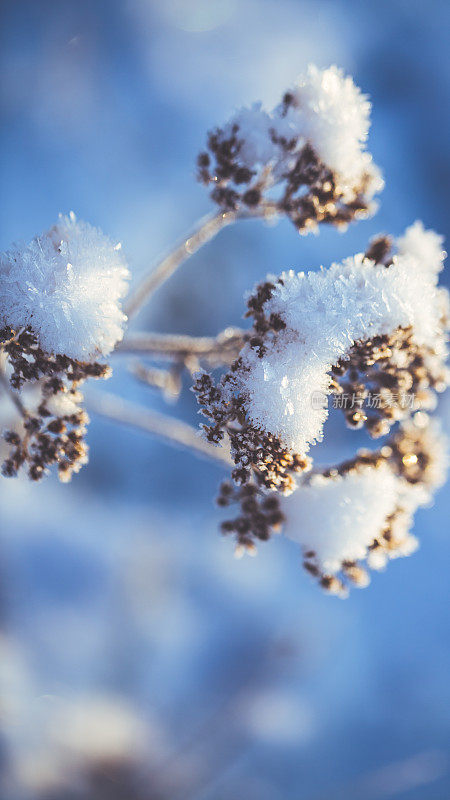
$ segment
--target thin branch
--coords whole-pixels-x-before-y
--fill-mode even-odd
[[[153,388],[161,390],[166,400],[171,401],[178,399],[182,388],[182,375],[183,365],[176,365],[170,369],[159,369],[152,367],[148,367],[138,361],[137,363],[131,365],[130,370],[134,377],[142,383]]]
[[[119,343],[116,349],[119,352],[130,352],[137,353],[154,352],[166,355],[190,354],[205,354],[217,349],[231,339],[242,336],[243,330],[230,328],[217,337],[197,337],[185,335],[171,334],[148,333],[144,332],[130,335],[123,341]]]
[[[279,211],[277,204],[266,200],[256,209],[247,209],[236,211],[226,211],[222,210],[215,214],[211,214],[203,218],[197,225],[191,235],[169,252],[149,273],[145,275],[124,304],[124,311],[129,320],[136,315],[151,296],[185,261],[219,233],[222,228],[239,220],[259,218],[269,221],[277,219]]]
[[[136,404],[126,401],[119,397],[109,393],[92,393],[87,396],[87,409],[105,418],[154,435],[162,439],[168,444],[185,448],[199,455],[212,459],[228,466],[232,465],[231,457],[224,446],[217,447],[209,443],[200,437],[197,429],[179,420],[171,418],[158,412],[146,409]]]
[[[196,356],[211,363],[222,364],[230,363],[236,358],[243,343],[244,331],[238,328],[227,328],[216,337],[197,337],[181,335],[150,333],[138,333],[127,336],[125,340],[118,344],[115,352],[122,353],[149,354],[156,358],[179,360],[183,361],[190,356]]]
[[[146,275],[130,295],[124,306],[124,311],[129,319],[136,315],[143,305],[150,297],[176,270],[181,264],[200,249],[206,243],[216,236],[222,228],[234,222],[237,217],[236,212],[220,212],[213,215],[209,215],[200,222],[192,234],[173,250]]]

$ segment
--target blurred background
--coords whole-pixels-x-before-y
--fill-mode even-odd
[[[432,509],[419,511],[414,528],[422,547],[413,557],[399,560],[344,602],[323,594],[302,570],[297,546],[278,537],[259,549],[256,559],[233,560],[233,544],[218,534],[220,516],[213,503],[222,468],[95,417],[89,430],[90,464],[67,486],[50,477],[39,486],[2,478],[0,489],[0,800],[268,800],[442,799],[450,794],[450,723],[448,594],[450,492],[441,490]],[[229,324],[241,324],[244,292],[269,272],[317,267],[364,249],[369,237],[382,230],[398,235],[417,218],[448,237],[449,133],[449,5],[443,0],[61,0],[3,0],[1,7],[0,247],[33,237],[70,209],[122,242],[135,280],[211,207],[206,192],[195,181],[195,161],[208,129],[225,120],[236,106],[259,99],[274,104],[308,62],[340,64],[371,97],[374,105],[370,148],[387,181],[376,218],[352,226],[346,235],[324,228],[319,237],[300,238],[287,220],[270,229],[253,220],[224,230],[157,293],[134,327],[194,334],[214,334]],[[365,440],[363,433],[348,434],[339,417],[329,422],[319,458],[325,463],[352,454]],[[115,375],[106,388],[162,411],[161,396],[134,382],[116,355]],[[169,412],[195,424],[197,409],[188,388]],[[450,401],[444,397],[439,406],[444,428],[450,430]]]

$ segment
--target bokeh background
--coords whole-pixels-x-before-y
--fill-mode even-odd
[[[217,534],[220,515],[212,504],[222,468],[95,417],[89,431],[90,463],[67,487],[50,478],[39,486],[3,479],[0,486],[0,791],[1,800],[114,800],[235,800],[345,800],[393,798],[441,800],[450,794],[450,724],[448,594],[450,492],[441,490],[432,509],[419,511],[415,527],[422,549],[411,558],[399,560],[344,602],[324,595],[300,568],[300,554],[293,544],[277,537],[259,550],[257,558],[234,561],[232,543]],[[370,147],[387,180],[377,217],[354,226],[344,236],[331,229],[302,239],[286,220],[269,229],[254,220],[225,230],[158,292],[135,327],[206,335],[242,321],[243,293],[268,272],[317,267],[364,249],[369,237],[380,230],[400,234],[415,218],[448,235],[449,137],[449,5],[443,0],[252,0],[3,0],[1,26],[0,248],[49,228],[60,211],[77,213],[123,243],[135,280],[211,206],[203,188],[195,183],[195,159],[208,129],[226,119],[235,106],[258,99],[274,103],[308,62],[342,65],[371,96],[374,106]],[[348,434],[339,418],[330,421],[319,457],[325,462],[351,453],[365,440],[363,434]],[[165,405],[157,393],[134,383],[117,356],[115,374],[107,388],[161,411]],[[195,400],[187,389],[169,413],[196,421]],[[450,402],[444,396],[439,409],[445,428],[450,429]]]

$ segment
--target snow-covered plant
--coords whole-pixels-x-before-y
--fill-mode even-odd
[[[194,377],[193,387],[206,420],[201,439],[192,427],[105,394],[90,398],[90,408],[105,416],[135,426],[222,462],[231,470],[231,479],[221,483],[218,506],[237,509],[221,528],[235,538],[237,556],[281,530],[302,546],[306,568],[328,590],[343,595],[348,584],[367,585],[369,568],[383,568],[390,559],[414,551],[417,542],[410,531],[415,510],[428,502],[445,477],[445,440],[427,414],[449,382],[447,338],[450,326],[449,295],[438,283],[445,256],[442,237],[416,222],[398,239],[383,234],[370,241],[366,250],[317,271],[287,271],[265,277],[247,296],[248,330],[228,328],[216,337],[128,333],[122,342],[125,319],[134,315],[178,267],[225,226],[249,217],[272,219],[286,215],[303,234],[326,222],[343,229],[348,223],[373,213],[383,180],[366,147],[372,109],[367,97],[336,66],[323,70],[311,65],[272,111],[258,103],[236,112],[226,124],[208,134],[207,147],[198,157],[198,175],[218,209],[139,282],[121,309],[128,273],[120,250],[97,230],[70,215],[28,245],[10,250],[0,259],[1,376],[21,419],[5,433],[11,449],[2,471],[11,476],[26,462],[31,478],[38,478],[54,463],[65,480],[87,460],[83,437],[87,420],[78,386],[88,377],[106,377],[109,369],[104,359],[112,352],[139,355],[152,363],[132,363],[133,376],[173,399],[179,394],[185,369]],[[341,410],[350,429],[364,428],[372,438],[390,436],[377,451],[360,451],[352,460],[324,469],[313,464],[314,445],[327,435],[327,419],[331,409]]]
[[[212,185],[211,198],[223,209],[265,215],[276,213],[287,215],[300,232],[306,232],[324,221],[343,227],[353,220],[367,216],[375,210],[373,196],[384,188],[382,177],[365,147],[370,125],[370,103],[350,78],[334,66],[322,71],[311,64],[307,71],[283,97],[281,103],[271,111],[264,109],[260,103],[238,110],[225,125],[209,133],[207,150],[198,156],[198,177],[206,185]]]
[[[18,245],[0,255],[0,343],[12,390],[22,390],[31,386],[35,389],[30,407],[15,395],[15,400],[22,417],[22,432],[8,431],[5,436],[12,450],[3,465],[3,475],[12,476],[26,463],[31,479],[39,480],[50,465],[57,463],[60,478],[65,481],[87,461],[87,449],[83,439],[88,418],[81,405],[83,397],[78,387],[89,377],[106,378],[111,372],[104,360],[123,336],[123,325],[126,319],[120,307],[120,299],[126,291],[128,272],[119,245],[115,245],[97,229],[79,220],[72,213],[66,217],[60,216],[56,225],[24,246]]]
[[[417,412],[413,417],[401,423],[397,432],[391,435],[378,451],[360,450],[354,458],[330,468],[315,469],[305,476],[292,496],[287,499],[274,492],[268,494],[256,479],[237,488],[231,481],[222,482],[218,499],[219,506],[237,509],[234,516],[222,523],[222,533],[235,535],[237,543],[236,554],[240,557],[245,551],[254,552],[256,541],[266,541],[274,533],[284,532],[286,536],[302,545],[305,569],[319,580],[323,588],[342,596],[346,594],[346,582],[365,587],[370,581],[366,568],[383,569],[389,559],[411,554],[419,544],[410,532],[417,507],[431,504],[434,492],[445,482],[447,470],[447,443],[439,424],[423,412]]]
[[[293,474],[308,469],[310,462],[307,453],[311,445],[323,439],[323,427],[328,414],[328,397],[333,396],[337,407],[342,407],[350,427],[357,428],[365,424],[373,437],[386,433],[394,422],[433,403],[433,390],[442,391],[448,383],[446,337],[449,326],[448,291],[436,285],[444,256],[441,238],[416,223],[398,242],[397,253],[390,256],[390,247],[384,239],[383,258],[376,261],[372,256],[381,250],[380,239],[372,243],[367,255],[359,254],[320,272],[283,273],[278,278],[270,276],[249,295],[247,316],[253,317],[253,328],[248,332],[238,357],[216,386],[209,374],[199,375],[195,387],[204,413],[212,422],[204,430],[210,442],[218,442],[228,434],[236,467],[232,476],[239,482],[247,482],[252,472],[265,487],[289,493],[294,487]],[[417,251],[411,246],[417,241]]]
[[[351,461],[329,470],[312,473],[292,498],[290,511],[286,515],[285,535],[302,545],[305,569],[320,580],[322,586],[333,593],[346,595],[346,582],[365,587],[369,582],[368,568],[378,570],[384,568],[390,559],[408,555],[417,549],[418,541],[411,533],[414,514],[418,507],[430,504],[434,491],[445,482],[447,459],[445,440],[439,425],[430,421],[425,413],[419,412],[414,418],[401,424],[398,432],[377,452],[362,451]]]

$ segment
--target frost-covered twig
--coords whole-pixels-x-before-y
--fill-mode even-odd
[[[135,362],[130,365],[130,371],[133,376],[142,383],[148,386],[162,391],[165,399],[169,402],[178,399],[182,388],[182,379],[181,375],[184,364],[177,364],[169,369],[161,369],[152,367],[148,367],[140,362]]]
[[[0,348],[11,368],[10,386],[13,391],[31,387],[37,397],[32,409],[27,409],[21,397],[15,404],[24,421],[24,432],[8,431],[5,436],[12,449],[2,466],[2,473],[9,477],[15,476],[21,467],[26,466],[31,479],[39,481],[52,465],[56,465],[60,479],[66,481],[87,462],[87,447],[84,440],[88,418],[82,408],[83,397],[79,388],[87,378],[107,378],[111,372],[104,360],[122,336],[125,317],[120,306],[120,298],[124,294],[129,273],[118,244],[114,244],[99,230],[84,222],[79,221],[72,212],[68,217],[61,216],[53,227],[25,245],[15,246],[0,256]]]
[[[236,220],[236,213],[228,211],[222,211],[218,213],[209,215],[198,223],[193,232],[187,237],[156,265],[151,269],[150,273],[145,275],[131,293],[124,305],[124,311],[129,319],[135,316],[152,295],[178,268],[182,264],[205,244],[217,235],[221,229],[232,223]]]
[[[151,333],[137,333],[128,335],[116,348],[117,353],[149,354],[154,358],[183,361],[190,356],[194,356],[209,363],[218,365],[231,363],[237,356],[242,346],[244,339],[244,331],[237,328],[228,328],[215,337],[197,337],[193,336]]]
[[[203,440],[199,435],[197,429],[179,420],[174,419],[155,411],[151,411],[136,404],[132,403],[110,393],[95,393],[91,392],[86,403],[90,411],[109,420],[120,423],[132,428],[154,435],[172,445],[185,448],[196,454],[230,466],[232,462],[226,447],[216,447]]]

